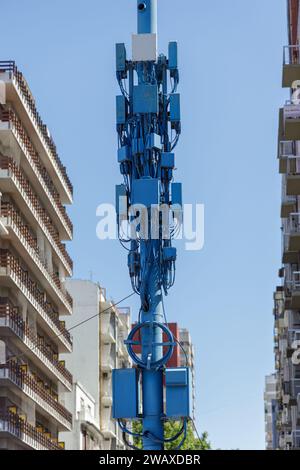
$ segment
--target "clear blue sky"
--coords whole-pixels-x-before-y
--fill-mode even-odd
[[[180,251],[177,269],[177,281],[166,303],[168,318],[191,330],[196,351],[197,405],[197,425],[200,431],[207,430],[214,447],[221,448],[260,449],[264,447],[263,387],[265,374],[273,371],[272,314],[272,294],[277,282],[277,271],[280,266],[280,180],[277,170],[276,150],[278,109],[287,95],[281,88],[282,46],[287,42],[286,0],[212,0],[206,1],[159,0],[159,50],[166,52],[168,40],[178,39],[180,52],[183,135],[177,150],[177,179],[183,181],[185,202],[206,204],[205,248],[199,253]],[[100,1],[96,0],[12,0],[1,3],[1,31],[0,56],[2,60],[14,59],[25,75],[37,100],[39,111],[49,126],[75,187],[75,203],[70,211],[75,227],[75,238],[69,249],[75,261],[75,278],[89,278],[91,271],[116,301],[130,292],[125,253],[115,241],[100,242],[96,237],[96,207],[100,202],[114,202],[114,185],[121,181],[116,161],[115,106],[114,43],[124,41],[130,46],[130,34],[136,30],[135,0]],[[133,315],[137,313],[137,302],[132,301]]]

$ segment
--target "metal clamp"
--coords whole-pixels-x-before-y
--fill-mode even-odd
[[[147,321],[148,322],[139,323],[133,328],[128,337],[124,342],[127,347],[128,353],[135,364],[142,368],[151,369],[159,369],[163,367],[169,360],[173,353],[174,348],[176,345],[172,333],[167,326],[161,323],[157,322],[153,322]],[[133,346],[140,346],[142,345],[141,341],[135,341],[134,338],[137,332],[143,328],[159,327],[166,335],[169,340],[164,342],[159,343],[153,342],[151,345],[152,348],[159,346],[165,346],[168,348],[166,353],[164,354],[162,358],[156,361],[152,361],[152,353],[149,354],[146,361],[144,361],[138,357],[136,353],[133,350]]]

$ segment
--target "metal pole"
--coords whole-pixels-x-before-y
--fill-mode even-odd
[[[175,163],[174,149],[178,142],[181,131],[180,116],[180,96],[177,92],[179,77],[177,62],[177,42],[169,42],[169,55],[157,54],[157,0],[137,0],[137,26],[138,34],[133,36],[133,59],[128,61],[124,42],[116,45],[117,80],[122,94],[117,97],[118,160],[125,183],[116,186],[118,224],[119,230],[123,219],[134,226],[127,239],[118,231],[121,244],[128,243],[128,265],[133,291],[140,296],[141,306],[138,321],[125,342],[130,356],[137,366],[140,373],[119,371],[114,371],[114,417],[118,420],[139,418],[138,378],[142,377],[142,391],[143,449],[148,450],[164,450],[164,418],[187,417],[186,408],[178,406],[178,412],[171,406],[178,398],[177,390],[171,390],[174,383],[174,373],[182,385],[183,403],[188,404],[188,385],[183,381],[181,368],[177,372],[166,367],[175,346],[174,337],[165,324],[162,295],[166,295],[175,282],[176,248],[171,244],[180,223],[179,212],[172,207],[182,207],[181,184],[172,182]],[[164,376],[171,378],[166,387],[166,407],[164,407]],[[122,393],[128,390],[135,390],[124,404]],[[141,346],[141,357],[134,352],[134,346]],[[144,222],[148,222],[147,236],[141,228]],[[130,434],[129,430],[119,421],[122,431]],[[172,86],[168,94],[168,75]],[[125,199],[126,208],[130,207],[129,214],[121,201]],[[131,208],[143,206],[132,214]],[[142,212],[144,221],[137,222]],[[138,341],[135,336],[139,331]]]
[[[157,370],[151,369],[143,369],[142,374],[143,410],[143,433],[149,432],[160,440],[164,437],[163,423],[162,419],[163,413],[163,373],[161,369]],[[163,323],[162,302],[162,293],[159,285],[158,266],[154,261],[158,254],[159,247],[156,242],[153,247],[153,257],[151,260],[151,271],[149,277],[149,286],[150,306],[149,311],[142,311],[142,322],[154,322]],[[162,346],[150,346],[154,343],[162,343],[162,330],[156,326],[151,329],[146,327],[142,331],[142,358],[145,363],[148,359],[150,349],[152,353],[151,359],[154,361],[161,359],[163,354]],[[163,450],[163,445],[146,436],[143,439],[143,448],[146,450]],[[144,246],[141,252],[144,263],[146,263],[145,255],[146,255]]]
[[[138,27],[137,25],[138,34],[157,33],[157,0],[138,0],[137,5],[138,3]]]
[[[142,373],[143,415],[143,429],[144,433],[149,432],[160,440],[162,440],[164,435],[162,418],[163,412],[163,381],[162,370],[144,369]],[[142,310],[141,318],[142,322],[154,322],[163,323],[162,306],[162,295],[161,288],[159,284],[159,267],[155,261],[158,259],[160,247],[158,241],[143,242],[141,244],[141,266],[145,268],[148,262],[150,267],[149,277],[149,281],[146,287],[147,292],[144,292],[150,299],[148,311]],[[138,16],[138,34],[157,33],[157,0],[149,0],[139,1],[137,2]],[[156,361],[162,358],[163,352],[161,346],[152,347],[152,343],[162,343],[162,329],[155,327],[151,328],[144,328],[141,335],[142,339],[142,358],[145,363],[149,358],[149,353],[152,354],[151,361]],[[163,449],[163,445],[158,442],[154,442],[153,438],[143,437],[143,448],[146,450],[159,450]],[[142,68],[139,74],[139,80],[145,82]],[[152,243],[152,251],[150,260],[149,253],[148,243]],[[147,131],[145,128],[145,135]]]

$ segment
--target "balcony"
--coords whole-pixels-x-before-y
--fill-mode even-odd
[[[11,192],[13,188],[8,180],[9,179],[16,179],[20,186],[21,186],[21,190],[25,191],[28,198],[30,198],[32,204],[39,206],[40,210],[44,213],[48,220],[52,220],[49,216],[48,212],[44,208],[32,187],[30,183],[24,175],[24,174],[13,159],[8,157],[2,156],[0,170],[1,168],[1,188],[2,192]],[[59,224],[61,228],[60,232],[58,231],[59,238],[61,239],[68,240],[72,239],[73,226],[65,211],[65,216],[64,225]],[[51,226],[54,226],[53,222]]]
[[[282,115],[283,119],[282,126],[284,138],[281,140],[290,141],[296,141],[300,140],[300,105],[294,103],[290,101],[287,101],[283,109],[283,113]]]
[[[291,88],[294,81],[300,80],[300,56],[299,51],[300,53],[299,45],[290,45],[284,47],[283,56],[283,71],[282,86],[285,87]]]
[[[116,331],[114,322],[115,320],[114,314],[113,316],[110,312],[111,311],[105,312],[100,315],[101,326],[100,324],[100,326],[101,336],[105,342],[111,343],[115,343]]]
[[[70,334],[65,328],[64,323],[59,320],[59,315],[48,300],[46,295],[40,288],[38,284],[29,277],[28,271],[27,271],[21,267],[19,261],[7,250],[0,250],[0,277],[2,280],[2,284],[14,289],[19,289],[26,299],[27,299],[38,314],[43,322],[43,328],[49,337],[53,337],[53,340],[58,341],[65,352],[71,352],[72,348],[72,342]]]
[[[100,395],[101,393],[101,404],[106,407],[111,407],[112,405],[112,380],[111,380],[108,378],[104,379],[103,377],[101,384]]]
[[[39,280],[45,290],[51,289],[51,293],[56,302],[64,309],[66,308],[69,314],[72,312],[72,302],[69,295],[65,290],[58,276],[54,272],[49,269],[41,254],[37,243],[37,239],[33,236],[26,222],[20,213],[12,203],[6,202],[1,202],[1,212],[2,220],[9,233],[6,238],[11,239],[15,248],[27,264],[31,266],[32,271]]]
[[[0,156],[0,186],[3,192],[9,193],[13,192],[16,200],[24,215],[29,220],[33,227],[38,223],[53,249],[57,257],[64,265],[68,270],[72,269],[72,263],[71,259],[66,251],[65,245],[61,243],[59,236],[47,213],[32,190],[29,183],[18,168],[13,159],[6,157]]]
[[[288,249],[293,252],[295,251],[299,251],[300,249],[300,213],[291,213],[288,218],[287,221],[287,233],[289,236],[289,240]]]
[[[283,178],[282,196],[287,198],[292,196],[296,196],[300,194],[300,155],[297,155],[298,149],[296,149],[296,145],[298,148],[298,143],[290,141],[280,142],[279,149],[279,169],[280,173],[285,174],[285,178]],[[295,204],[295,197],[290,200]]]
[[[293,346],[295,342],[299,342],[300,345],[300,329],[289,329],[288,332],[288,341],[289,347],[293,350],[297,349],[297,345],[295,348]]]
[[[14,438],[22,443],[26,449],[43,450],[62,450],[62,443],[55,442],[55,440],[45,436],[39,431],[16,414],[12,413],[9,413],[4,415],[0,415],[0,438],[4,437]]]
[[[112,349],[112,345],[109,343],[104,343],[101,347],[101,368],[102,372],[112,372],[113,369],[116,368],[116,354],[113,353]]]
[[[24,371],[17,365],[13,363],[4,365],[0,365],[0,384],[3,386],[13,387],[15,393],[19,394],[22,399],[22,394],[24,394],[33,401],[38,408],[39,412],[46,416],[51,415],[55,420],[61,431],[72,430],[72,414],[52,396],[50,392],[36,381],[32,375]]]
[[[298,450],[300,449],[300,430],[294,430],[296,431],[292,431],[292,443],[293,449]]]
[[[300,271],[296,271],[292,273],[292,277],[291,281],[286,281],[287,290],[286,295],[286,308],[290,310],[299,309],[300,309]]]
[[[36,148],[40,155],[46,168],[55,184],[58,188],[63,203],[71,203],[73,195],[73,188],[66,172],[66,169],[58,156],[56,147],[54,142],[47,127],[43,122],[36,108],[35,101],[25,80],[21,72],[18,71],[14,61],[0,61],[0,74],[1,78],[6,84],[6,89],[7,101],[13,104],[21,120],[26,126],[27,131],[30,135]]]
[[[291,378],[290,380],[283,383],[283,394],[285,397],[285,403],[290,406],[296,406],[297,404],[298,397],[300,394],[300,379],[295,378]],[[291,369],[291,375],[295,373]]]
[[[30,175],[38,191],[49,210],[50,215],[55,222],[56,226],[60,228],[61,238],[66,239],[72,237],[72,224],[68,216],[65,208],[61,203],[59,194],[56,190],[52,181],[46,169],[41,162],[40,158],[26,132],[20,121],[12,109],[4,110],[0,108],[0,133],[3,144],[9,147],[15,146],[17,151],[21,148],[25,156],[24,165],[28,175]],[[10,139],[13,134],[14,140]]]
[[[31,358],[33,362],[37,364],[38,367],[47,367],[50,376],[53,381],[58,380],[64,386],[67,391],[72,391],[73,378],[70,372],[65,368],[63,364],[58,358],[58,354],[49,348],[44,341],[40,338],[29,328],[28,324],[24,321],[20,315],[19,308],[12,305],[8,298],[0,298],[0,330],[1,336],[9,336],[13,338],[21,352],[26,354],[26,356]]]
[[[112,439],[117,438],[117,427],[116,422],[113,421],[111,417],[111,408],[102,408],[101,410],[103,423],[101,425],[101,432],[103,435],[105,439]]]
[[[298,251],[300,248],[300,213],[290,213],[288,218],[283,219],[282,253],[283,253],[282,260],[282,264],[294,263],[298,263]]]

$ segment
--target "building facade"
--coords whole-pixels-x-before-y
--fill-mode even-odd
[[[76,388],[76,383],[80,384],[94,403],[94,411],[93,415],[94,431],[97,427],[98,433],[94,433],[94,442],[98,439],[100,448],[104,450],[121,450],[125,449],[120,430],[116,421],[112,419],[112,370],[118,368],[132,368],[124,341],[128,336],[130,328],[130,312],[128,308],[124,309],[116,308],[111,301],[107,300],[105,290],[95,283],[84,280],[67,280],[67,287],[71,294],[74,302],[72,321],[69,326],[76,325],[92,316],[92,319],[73,330],[73,352],[71,356],[66,358],[66,362],[74,377],[75,384],[72,394],[67,397],[69,407],[75,411],[73,433],[63,433],[61,439],[66,442],[66,449],[71,450],[81,442],[82,426],[86,426],[79,412]]]
[[[272,374],[265,377],[265,391],[264,395],[265,413],[265,434],[266,450],[277,449],[279,444],[278,437],[277,425],[278,405],[278,383],[276,374]]]
[[[65,287],[65,279],[72,274],[72,261],[63,242],[72,239],[72,225],[64,205],[72,203],[72,187],[64,167],[59,159],[55,145],[50,133],[37,111],[35,100],[24,77],[13,62],[0,62],[0,190],[1,194],[0,219],[0,449],[40,449],[53,450],[65,447],[58,437],[59,431],[70,431],[72,427],[72,415],[64,404],[64,394],[72,390],[72,377],[60,355],[72,352],[72,339],[65,326],[64,317],[72,314],[72,299]]]
[[[299,358],[300,336],[300,108],[299,103],[300,57],[300,48],[299,44],[300,34],[299,0],[287,0],[288,26],[288,45],[284,47],[283,62],[283,87],[287,89],[289,93],[288,99],[279,112],[279,124],[278,147],[279,172],[282,176],[282,192],[281,209],[282,231],[282,267],[279,271],[281,285],[277,287],[274,297],[274,317],[275,323],[274,336],[275,342],[276,386],[278,394],[277,403],[273,402],[276,413],[278,440],[273,443],[273,448],[286,449],[300,449],[300,362]]]
[[[100,431],[99,420],[97,417],[97,405],[96,401],[78,381],[73,384],[73,389],[72,393],[69,397],[68,404],[73,414],[73,427],[72,432],[62,434],[61,438],[66,444],[66,450],[101,450],[103,446],[104,437]]]
[[[195,360],[194,345],[193,345],[190,333],[187,329],[183,328],[179,328],[179,341],[182,347],[182,348],[176,347],[179,351],[179,366],[185,367],[189,367],[191,372],[191,384],[192,388],[191,392],[192,406],[192,417],[195,421],[195,408],[196,404],[195,387]]]

